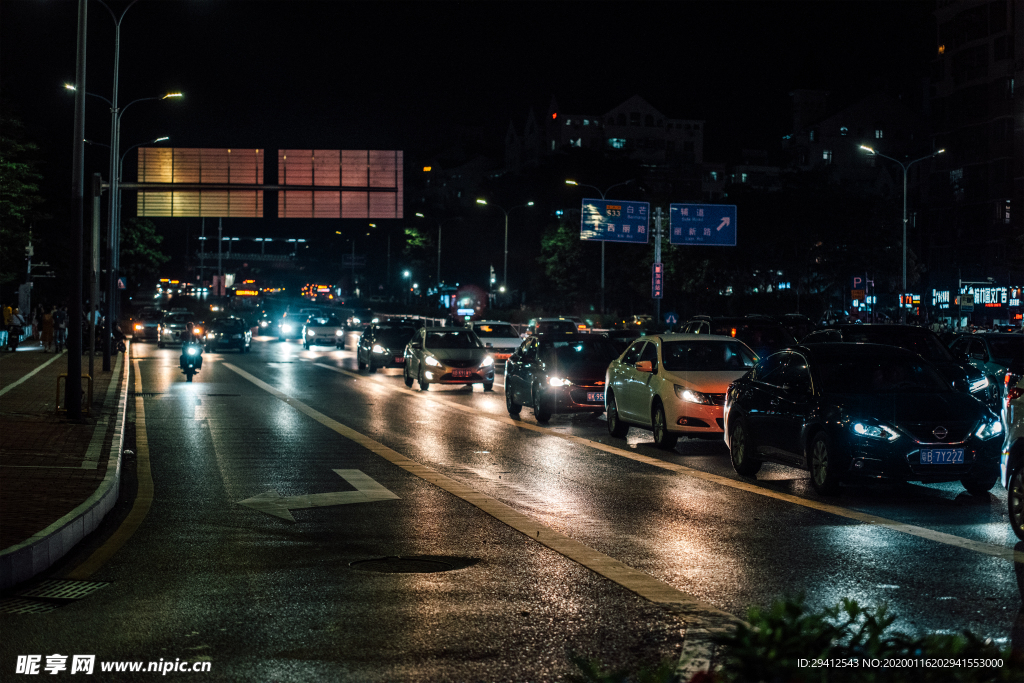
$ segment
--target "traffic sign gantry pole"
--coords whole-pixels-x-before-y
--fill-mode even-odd
[[[654,258],[654,276],[657,280],[660,275],[660,282],[656,283],[655,290],[652,292],[654,300],[654,319],[656,323],[660,320],[660,307],[661,297],[664,286],[664,279],[663,266],[661,258],[662,216],[662,211],[661,207],[656,207],[655,212],[655,235]]]

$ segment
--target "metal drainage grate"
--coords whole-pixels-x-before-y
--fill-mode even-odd
[[[141,392],[129,391],[128,394],[129,397],[152,397],[163,394],[163,392]]]
[[[59,600],[77,600],[87,596],[99,589],[110,584],[106,582],[96,582],[52,579],[45,580],[33,587],[18,593],[19,597],[26,597]]]
[[[28,598],[14,597],[0,598],[0,613],[15,614],[32,614],[49,612],[54,610],[61,606],[61,603],[50,601],[37,600]]]
[[[351,562],[349,566],[356,570],[384,573],[431,573],[448,571],[466,566],[466,562],[458,558],[448,558],[421,556],[390,556],[388,557]]]
[[[208,394],[205,394],[205,396],[212,397],[239,397],[242,395],[240,394],[216,393],[212,393]]]

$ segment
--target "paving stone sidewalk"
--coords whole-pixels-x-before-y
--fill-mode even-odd
[[[112,371],[102,372],[102,357],[95,357],[93,394],[90,412],[79,422],[69,421],[65,414],[56,412],[58,375],[67,374],[68,354],[47,353],[27,344],[16,352],[0,354],[0,555],[5,555],[30,541],[46,540],[42,532],[64,518],[95,494],[107,475],[108,456],[113,439],[119,439],[120,420],[116,418],[124,378],[123,353],[112,359]],[[88,373],[88,356],[82,356],[82,373]],[[52,548],[46,554],[53,555]]]

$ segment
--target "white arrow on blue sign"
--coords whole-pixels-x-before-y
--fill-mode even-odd
[[[700,204],[670,204],[670,243],[676,245],[731,246],[736,246],[737,210],[735,205]]]
[[[673,325],[677,324],[679,321],[678,314],[673,311],[664,314],[664,320],[666,324]]]

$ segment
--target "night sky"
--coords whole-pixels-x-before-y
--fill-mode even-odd
[[[530,108],[543,116],[553,95],[568,113],[603,113],[637,93],[669,117],[705,119],[705,161],[730,161],[741,148],[774,149],[791,122],[788,93],[795,88],[826,89],[837,107],[881,88],[919,98],[934,40],[933,2],[639,2],[232,2],[140,0],[126,13],[121,30],[120,103],[180,89],[183,101],[139,102],[122,119],[122,148],[166,134],[172,146],[357,149],[404,149],[407,175],[422,160],[457,141],[464,126],[493,130],[497,151],[510,120],[520,131]],[[70,194],[73,96],[61,86],[75,75],[76,2],[58,0],[5,0],[0,6],[0,94],[4,107],[27,124],[27,135],[41,147],[45,192],[57,217]],[[100,3],[89,2],[87,91],[110,97],[113,60],[113,20]],[[109,111],[99,99],[87,98],[86,137],[109,142]],[[107,149],[87,146],[85,171],[107,173]],[[291,228],[266,218],[258,229],[268,234]],[[109,6],[118,14],[128,3],[114,0]]]

